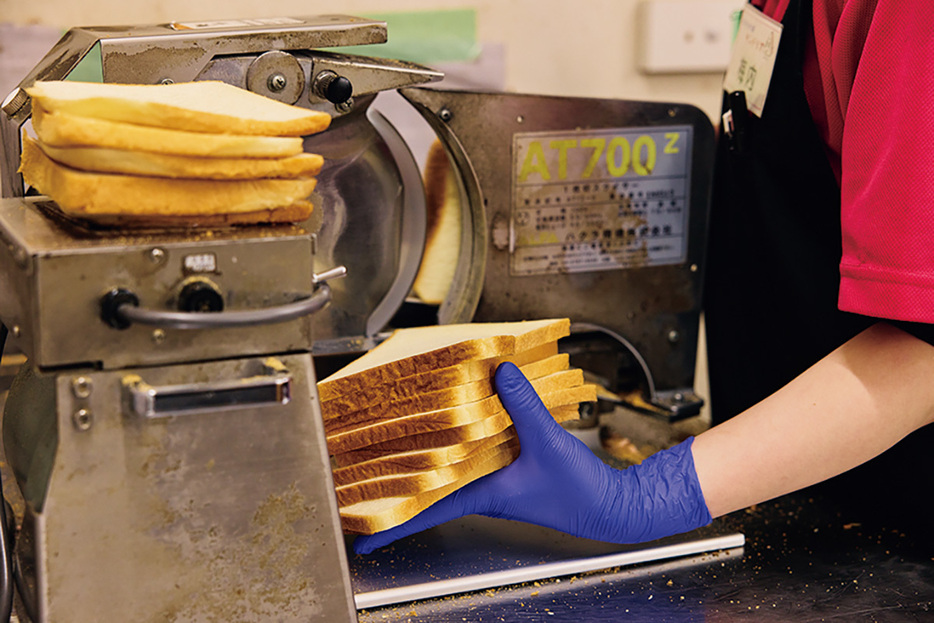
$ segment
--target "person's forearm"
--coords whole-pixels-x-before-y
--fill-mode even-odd
[[[934,347],[882,322],[863,332],[816,364],[779,391],[748,410],[698,436],[693,445],[694,465],[711,515],[715,517],[797,490],[848,470],[886,450],[910,432],[934,421]]]

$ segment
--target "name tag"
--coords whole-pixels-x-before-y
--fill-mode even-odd
[[[751,5],[745,5],[733,45],[731,57],[724,79],[724,89],[729,93],[736,91],[745,91],[748,110],[760,118],[764,107],[778,51],[783,26],[779,23],[767,16]]]

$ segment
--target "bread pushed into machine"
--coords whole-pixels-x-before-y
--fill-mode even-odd
[[[458,427],[484,419],[505,409],[492,388],[489,395],[473,400],[451,399],[448,403],[439,402],[437,407],[420,411],[413,409],[396,411],[397,415],[380,413],[377,409],[367,410],[375,416],[366,420],[358,420],[352,425],[327,432],[327,442],[330,453],[335,455],[357,448],[422,433]],[[551,394],[583,385],[582,371],[565,369],[542,375],[529,376],[530,381],[540,395]],[[555,406],[568,403],[570,399],[565,402],[554,400],[545,406]],[[561,355],[551,359],[559,360],[565,356]]]
[[[569,334],[570,324],[568,319],[433,326],[398,330],[379,346],[318,384],[319,395],[330,397],[322,402],[340,505],[343,528],[350,533],[373,533],[407,520],[451,491],[514,461],[519,447],[512,421],[495,392],[492,378],[497,366],[504,361],[518,363],[558,423],[578,417],[578,403],[597,399],[595,387],[584,382],[582,370],[568,367],[567,355],[557,353],[557,340]],[[354,409],[357,404],[365,404],[375,396],[393,396],[397,398]]]
[[[319,398],[323,401],[345,394],[365,393],[368,386],[401,382],[421,374],[430,375],[454,366],[469,365],[476,360],[488,360],[486,375],[492,374],[495,362],[505,360],[570,335],[570,320],[565,318],[497,323],[472,323],[449,325],[436,325],[399,329],[378,346],[318,383]],[[435,388],[456,384],[446,377]],[[433,383],[423,377],[422,382]]]
[[[302,136],[327,129],[331,117],[325,113],[299,108],[221,82],[201,82],[160,85],[130,85],[69,82],[39,82],[26,90],[32,99],[35,141],[25,136],[20,170],[29,186],[51,198],[65,214],[108,226],[123,227],[146,226],[171,227],[212,226],[303,221],[311,214],[310,196],[323,163],[321,156],[304,153]]]

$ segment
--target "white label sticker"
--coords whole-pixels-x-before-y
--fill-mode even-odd
[[[724,81],[724,89],[729,93],[736,91],[745,91],[748,110],[761,118],[771,80],[782,32],[782,25],[765,15],[754,7],[747,5],[743,10]]]
[[[513,157],[512,251],[510,272],[515,275],[585,272],[681,263],[686,258],[692,140],[692,126],[666,126],[662,127],[621,128],[576,132],[518,134],[514,136]]]

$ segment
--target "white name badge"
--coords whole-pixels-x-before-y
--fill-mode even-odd
[[[745,91],[748,110],[756,115],[761,117],[773,71],[783,27],[780,23],[770,18],[751,5],[745,5],[732,48],[731,58],[724,79],[725,92]]]

